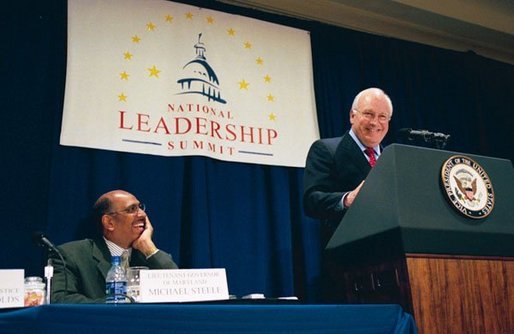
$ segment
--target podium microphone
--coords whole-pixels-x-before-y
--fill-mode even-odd
[[[427,143],[435,143],[437,148],[443,148],[449,140],[451,136],[441,133],[433,132],[426,130],[416,130],[409,128],[404,128],[397,131],[401,138],[402,137],[412,141],[416,139],[420,139]]]
[[[35,243],[39,246],[46,247],[49,251],[53,251],[54,253],[58,255],[63,265],[63,270],[65,281],[65,291],[68,292],[68,283],[67,274],[66,263],[61,253],[57,247],[45,236],[45,234],[39,231],[35,231],[32,236]],[[52,262],[49,258],[47,267],[45,267],[45,275],[47,279],[53,277],[53,269]],[[48,304],[49,302],[49,296],[48,298]]]

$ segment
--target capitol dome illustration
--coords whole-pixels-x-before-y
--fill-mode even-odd
[[[185,73],[183,78],[178,80],[177,82],[181,87],[181,92],[177,94],[199,94],[207,97],[209,101],[216,101],[224,104],[227,102],[221,97],[221,93],[219,87],[219,81],[217,76],[213,69],[208,63],[205,56],[206,49],[204,44],[201,41],[201,32],[198,37],[198,42],[193,46],[196,50],[196,57],[185,65],[184,65],[183,69]]]

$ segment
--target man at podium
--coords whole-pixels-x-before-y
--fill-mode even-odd
[[[382,90],[378,88],[368,88],[357,94],[349,112],[351,127],[343,136],[318,140],[313,143],[308,153],[304,175],[304,186],[303,203],[305,213],[309,216],[321,220],[322,225],[321,232],[322,247],[326,245],[346,211],[352,204],[363,184],[364,180],[380,155],[382,150],[381,143],[388,131],[393,109],[392,103],[388,95]]]

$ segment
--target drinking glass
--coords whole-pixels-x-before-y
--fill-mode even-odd
[[[132,266],[134,267],[129,267],[127,270],[127,295],[134,299],[135,302],[139,302],[140,294],[140,270],[144,270],[149,269],[148,267],[144,266]]]

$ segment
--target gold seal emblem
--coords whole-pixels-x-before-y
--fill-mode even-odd
[[[452,206],[465,216],[476,219],[486,218],[492,212],[494,205],[494,193],[493,186],[489,177],[485,170],[475,161],[465,156],[456,155],[449,158],[443,165],[441,171],[441,178],[443,190]]]

